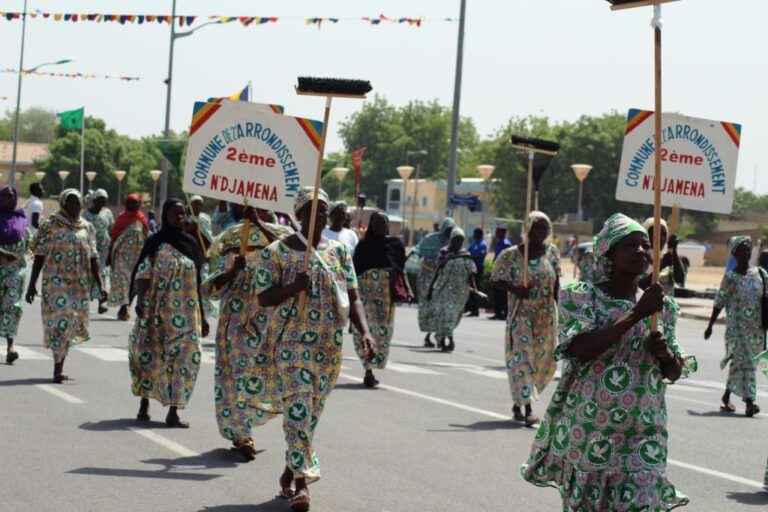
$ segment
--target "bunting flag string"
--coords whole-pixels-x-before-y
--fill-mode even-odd
[[[28,71],[22,71],[24,76],[32,75],[58,77],[88,79],[112,79],[130,82],[133,81],[137,81],[142,79],[141,77],[109,75],[102,75],[78,73],[51,72],[37,71],[30,72]],[[18,74],[18,70],[11,68],[0,69],[0,73],[11,74]]]
[[[173,18],[180,27],[191,26],[197,21],[215,22],[222,23],[238,22],[245,27],[276,23],[280,20],[303,20],[306,25],[315,25],[319,28],[324,23],[328,22],[336,24],[340,21],[362,21],[370,25],[379,25],[385,22],[395,24],[406,24],[410,26],[421,27],[424,22],[457,22],[458,18],[395,17],[389,17],[382,14],[376,17],[308,17],[304,18],[288,17],[232,16],[215,15],[199,16],[178,15],[174,17],[167,15],[133,14],[73,13],[54,13],[38,11],[26,13],[30,19],[42,19],[75,23],[80,22],[108,23],[113,22],[121,25],[132,24],[140,25],[153,23],[160,24],[170,24]],[[10,21],[22,20],[23,12],[0,12],[0,18]]]

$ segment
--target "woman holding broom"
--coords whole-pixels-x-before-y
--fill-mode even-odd
[[[129,337],[129,363],[133,394],[141,399],[137,420],[149,421],[149,399],[153,398],[169,408],[165,424],[172,428],[189,428],[189,424],[179,418],[178,409],[186,406],[193,392],[201,361],[200,340],[208,334],[208,325],[202,310],[201,291],[201,268],[205,260],[198,241],[184,231],[187,217],[184,203],[178,199],[169,199],[163,205],[160,231],[145,241],[133,274],[131,296],[137,295],[135,327]]]
[[[722,310],[726,308],[727,318],[725,338],[726,346],[726,354],[720,364],[721,369],[729,365],[729,374],[720,410],[730,413],[735,412],[735,407],[730,401],[731,392],[741,397],[746,404],[746,417],[752,417],[761,411],[756,402],[756,371],[757,365],[755,358],[765,347],[765,332],[761,320],[761,301],[768,296],[768,275],[762,268],[750,266],[752,244],[750,236],[743,235],[731,237],[728,242],[729,253],[736,259],[737,265],[733,270],[726,273],[716,296],[710,320],[704,334],[705,340],[711,337],[713,324]]]
[[[563,374],[535,438],[530,457],[521,470],[523,477],[534,485],[556,487],[561,493],[564,511],[666,511],[688,503],[688,498],[679,494],[667,477],[667,416],[664,397],[667,381],[675,381],[695,370],[695,359],[685,355],[676,338],[675,329],[679,309],[673,300],[664,296],[661,284],[655,283],[642,293],[637,282],[651,263],[651,247],[646,232],[641,225],[620,213],[608,219],[594,240],[594,252],[599,275],[598,284],[587,282],[574,283],[560,291],[558,303],[561,321],[557,354],[566,360]],[[650,316],[658,315],[660,332],[650,332]]]
[[[523,285],[524,245],[515,246],[503,251],[494,264],[491,278],[497,289],[508,291],[509,309],[510,313],[507,318],[505,355],[507,371],[513,403],[514,420],[523,422],[530,427],[540,422],[532,412],[532,404],[552,379],[556,370],[555,345],[557,322],[557,296],[561,273],[559,253],[556,246],[545,242],[552,232],[552,225],[547,215],[537,210],[529,214],[528,253],[528,287]]]
[[[400,238],[389,236],[389,219],[384,211],[376,211],[370,216],[368,228],[356,248],[353,259],[356,274],[358,278],[359,294],[365,310],[368,325],[376,344],[377,357],[372,361],[366,361],[359,331],[354,330],[354,339],[356,352],[365,369],[363,384],[369,389],[379,384],[373,373],[373,369],[384,369],[387,363],[394,326],[395,305],[393,291],[396,279],[407,286],[407,282],[404,278],[405,248]]]
[[[124,210],[117,217],[114,224],[109,251],[110,279],[109,306],[119,306],[117,318],[123,321],[129,320],[130,316],[128,312],[130,281],[132,273],[135,267],[145,240],[150,232],[148,220],[140,208],[140,197],[138,193],[127,194]]]
[[[264,354],[259,336],[265,327],[266,317],[264,310],[259,307],[253,283],[254,271],[262,250],[276,239],[284,237],[293,232],[287,227],[263,223],[262,217],[271,218],[271,212],[247,207],[244,214],[249,221],[248,241],[242,244],[243,222],[230,227],[219,235],[215,251],[218,266],[210,276],[207,283],[213,286],[212,298],[220,300],[219,318],[216,336],[216,363],[214,377],[216,419],[221,435],[232,442],[232,448],[249,461],[255,459],[256,451],[252,436],[252,428],[267,422],[273,416],[255,407],[265,381],[254,378],[254,366],[261,363],[260,355]],[[245,247],[245,255],[240,253]]]
[[[345,245],[325,239],[320,235],[327,221],[329,202],[326,192],[318,190],[318,201],[312,241],[311,263],[308,272],[303,271],[311,222],[312,199],[315,191],[313,187],[304,187],[296,194],[294,210],[301,223],[301,231],[275,242],[261,252],[260,260],[255,270],[254,282],[261,306],[274,308],[270,314],[266,336],[275,343],[273,363],[276,369],[277,393],[283,412],[283,428],[287,447],[285,468],[279,480],[282,495],[289,497],[292,510],[309,510],[307,475],[312,469],[312,442],[316,425],[340,371],[343,331],[346,321],[338,294],[348,293],[352,323],[361,333],[361,341],[369,362],[374,359],[373,340],[369,332],[362,303],[358,298],[356,277],[351,257]],[[297,307],[301,293],[306,294],[306,302],[302,312]]]

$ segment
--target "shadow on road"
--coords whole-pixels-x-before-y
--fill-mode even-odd
[[[747,418],[745,415],[736,413],[728,413],[720,411],[712,411],[700,412],[688,409],[688,413],[690,416],[703,417],[708,417],[737,418],[753,420],[756,419],[761,419],[759,418]]]
[[[739,492],[729,491],[727,497],[728,499],[733,500],[746,505],[768,505],[768,492],[764,491],[750,492]]]
[[[338,383],[334,386],[334,390],[339,389],[345,390],[360,391],[375,391],[369,388],[365,388],[362,383],[357,383],[353,382],[351,383]]]
[[[162,470],[157,471],[109,468],[84,467],[67,472],[73,474],[118,477],[119,478],[140,478],[161,479],[194,481],[210,481],[223,475],[208,474],[173,472]]]
[[[51,378],[29,378],[27,379],[21,379],[4,381],[0,381],[0,387],[9,386],[24,386],[40,384],[51,384],[52,381]]]
[[[225,505],[206,507],[199,510],[198,512],[273,512],[277,510],[287,510],[287,500],[283,498],[277,497],[269,501],[260,504],[252,505]]]
[[[206,469],[231,469],[247,463],[237,452],[223,448],[217,448],[201,454],[188,457],[161,459],[152,459],[141,461],[144,463],[164,466],[164,471],[172,471],[176,469],[188,470],[193,468]],[[265,451],[266,450],[257,450],[256,455]]]
[[[480,421],[470,424],[465,425],[457,424],[450,424],[448,425],[456,430],[453,431],[482,431],[505,430],[509,430],[528,429],[525,425],[515,422],[511,420],[485,421]]]
[[[77,428],[90,431],[111,431],[130,430],[131,428],[154,429],[167,429],[165,422],[158,421],[140,422],[133,418],[123,418],[121,419],[116,419],[104,420],[96,422],[87,422],[82,424]]]

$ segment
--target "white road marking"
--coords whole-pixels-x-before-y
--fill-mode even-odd
[[[696,465],[683,462],[672,459],[667,459],[668,464],[680,467],[708,475],[727,480],[744,485],[760,489],[763,489],[763,483],[745,478]]]
[[[36,384],[35,386],[40,389],[54,396],[63,400],[68,403],[76,405],[84,404],[84,401],[57,388],[51,385],[45,384]]]
[[[151,430],[147,429],[140,429],[132,428],[131,431],[183,457],[192,457],[199,456],[199,454]]]
[[[398,393],[462,410],[475,413],[495,419],[506,420],[511,420],[511,417],[494,412],[469,406],[456,402],[385,384],[380,384],[379,388],[384,389]],[[761,489],[764,487],[762,483],[734,475],[687,463],[673,459],[667,459],[668,464],[680,467],[714,477],[723,479],[744,485]],[[357,382],[363,382],[360,378],[341,373],[340,377]],[[690,399],[682,398],[681,399],[690,401]]]
[[[668,391],[665,395],[666,398],[670,398],[700,405],[706,406],[709,408],[713,408],[717,407],[717,401],[712,401],[708,402],[706,401],[693,399],[676,395],[671,393]]]
[[[693,386],[698,386],[706,388],[715,389],[721,391],[725,389],[725,381],[722,382],[705,380],[690,379],[686,379],[680,382]],[[764,397],[768,398],[768,393],[758,391],[756,394],[760,397]]]
[[[14,343],[14,347],[17,352],[19,356],[18,362],[25,360],[52,360],[52,358],[48,355],[26,347],[25,346]],[[7,346],[4,345],[0,350],[0,357],[2,361],[4,361],[7,353]]]
[[[77,347],[76,350],[106,362],[128,362],[128,351],[124,349],[109,347],[81,346],[83,347]]]
[[[459,363],[429,362],[430,365],[456,368],[465,372],[489,378],[507,380],[507,375],[505,371],[495,370],[480,366]]]
[[[201,353],[201,363],[204,364],[215,364],[215,352],[213,351],[203,350]]]
[[[459,356],[473,359],[488,362],[493,363],[498,366],[505,366],[505,361],[502,359],[495,359],[459,352],[455,352],[454,354]]]
[[[432,370],[425,368],[420,367],[412,364],[405,364],[390,362],[388,362],[386,368],[387,370],[391,370],[400,373],[412,374],[425,375],[444,375],[443,373]]]

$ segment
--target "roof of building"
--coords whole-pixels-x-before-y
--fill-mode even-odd
[[[39,160],[47,158],[49,154],[48,149],[48,144],[19,142],[17,146],[17,165],[32,165],[35,160]],[[13,141],[0,141],[0,163],[7,164],[11,163],[13,156]]]

